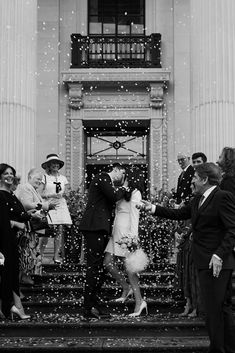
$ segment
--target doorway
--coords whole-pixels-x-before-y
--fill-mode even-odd
[[[148,180],[149,170],[148,166],[149,152],[149,120],[127,120],[123,121],[117,120],[111,120],[94,121],[84,122],[85,128],[85,180],[86,188],[89,188],[90,183],[95,174],[102,171],[109,172],[111,164],[119,162],[127,168],[134,165],[139,167],[143,171],[146,182],[146,192],[148,189]]]

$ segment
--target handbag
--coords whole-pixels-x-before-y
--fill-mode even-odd
[[[33,218],[30,220],[30,224],[32,231],[36,231],[46,229],[50,228],[49,227],[48,221],[46,216],[42,217],[41,219],[37,218]]]

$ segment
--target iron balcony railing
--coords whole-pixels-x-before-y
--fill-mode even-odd
[[[161,68],[161,34],[157,33],[154,33],[149,36],[101,36],[97,35],[89,36],[83,36],[80,34],[71,34],[71,50],[72,54],[71,63],[71,68],[79,68],[116,67],[120,68],[131,67],[150,67]]]

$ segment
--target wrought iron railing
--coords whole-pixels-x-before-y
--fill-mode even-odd
[[[155,33],[148,36],[101,36],[97,35],[89,36],[83,36],[80,34],[71,34],[71,68],[112,67],[154,67],[161,68],[161,34]]]

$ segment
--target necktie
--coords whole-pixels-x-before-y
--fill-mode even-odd
[[[206,196],[202,195],[199,201],[198,208],[200,208],[203,203],[203,202],[205,198],[205,197]]]

